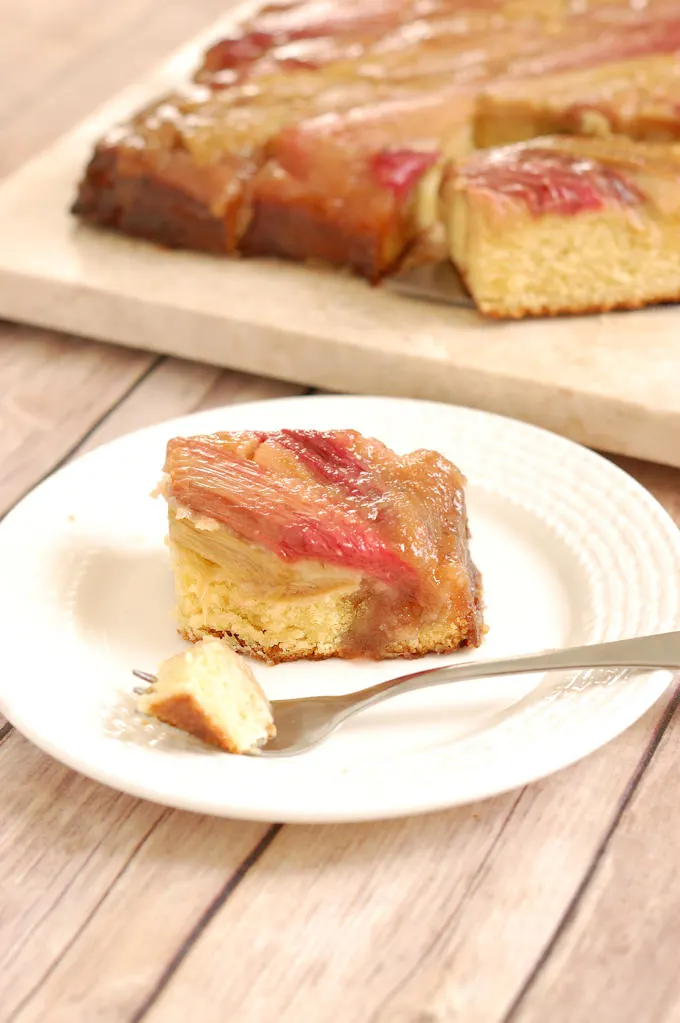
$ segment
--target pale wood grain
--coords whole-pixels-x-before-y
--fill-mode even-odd
[[[304,393],[304,389],[299,386],[240,373],[178,359],[164,359],[135,389],[128,399],[112,412],[78,449],[79,455],[125,433],[192,411],[252,401],[291,396]]]
[[[0,44],[0,55],[4,56],[0,117],[3,144],[0,148],[0,176],[12,172],[111,96],[143,74],[169,52],[228,10],[231,0],[121,0],[103,5],[89,0],[40,0],[41,11],[36,11],[35,2],[23,5],[1,0],[0,11],[15,20],[13,33],[3,31],[4,45]],[[7,63],[11,59],[11,75]]]
[[[598,864],[595,876],[544,969],[513,1017],[513,1023],[570,1023],[597,1019],[598,1023],[676,1023],[680,1018],[680,976],[677,971],[680,910],[680,856],[677,849],[680,830],[677,777],[680,760],[680,715],[676,715]]]
[[[3,4],[3,32],[0,42],[0,54],[4,75],[4,85],[0,98],[0,118],[22,113],[28,103],[66,73],[72,63],[74,54],[89,48],[95,49],[108,40],[117,40],[122,33],[128,34],[133,23],[155,6],[155,0],[123,0],[96,8],[87,0],[70,0],[66,4],[45,0],[33,0],[30,4]]]
[[[215,820],[169,810],[121,794],[91,782],[51,760],[15,733],[0,751],[0,835],[0,876],[2,880],[0,963],[3,1021],[19,1009],[16,1020],[126,1020],[162,972],[168,960],[197,922],[213,896],[234,873],[267,828],[263,825]],[[67,996],[52,1004],[50,991],[63,975],[67,975]],[[97,1012],[89,1016],[89,1006],[97,1004]],[[135,892],[134,905],[126,896]]]
[[[222,374],[222,370],[202,364],[172,359],[161,359],[158,365],[135,389],[124,402],[114,409],[77,449],[77,454],[83,454],[126,433],[152,425],[198,407]]]
[[[6,325],[0,329],[0,514],[56,465],[96,422],[130,390],[155,360],[147,354],[105,345],[97,346],[53,333]]]
[[[235,371],[227,371],[221,373],[197,407],[201,409],[215,408],[225,405],[303,395],[307,389],[300,385],[285,381],[269,379]]]
[[[644,770],[647,753],[665,725],[672,698],[670,694],[630,731],[582,763],[524,791],[519,804],[457,917],[443,925],[426,957],[397,986],[371,1023],[408,1023],[420,1014],[433,1021],[461,1020],[467,1023],[484,1023],[488,1020],[505,1020],[531,971],[550,947],[610,827],[614,826],[631,779]],[[592,1017],[574,1015],[571,1023],[584,1023]],[[536,1023],[552,1021],[551,1014],[537,1018]]]

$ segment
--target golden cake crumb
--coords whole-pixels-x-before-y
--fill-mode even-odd
[[[207,637],[187,651],[163,661],[158,669],[157,680],[138,700],[139,710],[197,737],[205,742],[232,753],[249,753],[264,745],[276,732],[270,704],[246,660],[218,638]]]

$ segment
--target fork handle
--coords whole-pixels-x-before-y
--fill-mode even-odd
[[[357,707],[380,702],[383,698],[433,686],[461,681],[523,673],[533,673],[555,670],[571,670],[616,667],[626,667],[646,669],[680,669],[680,632],[675,632],[565,649],[488,661],[471,661],[422,671],[384,682],[363,691],[361,700],[354,703]]]

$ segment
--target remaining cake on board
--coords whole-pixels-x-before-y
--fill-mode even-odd
[[[375,283],[395,270],[445,258],[438,200],[442,171],[469,158],[474,148],[519,141],[551,133],[606,136],[617,132],[650,144],[680,138],[677,53],[680,49],[680,10],[675,0],[592,0],[587,4],[564,0],[336,0],[292,0],[283,4],[267,4],[207,50],[191,80],[111,130],[97,145],[79,187],[73,211],[87,221],[168,246],[195,249],[219,255],[275,256],[348,268]],[[662,285],[657,296],[645,287],[600,303],[577,291],[562,298],[560,311],[630,307],[657,300],[667,289]],[[492,315],[539,315],[544,308],[532,298],[508,294],[493,307]],[[547,238],[544,259],[559,259],[558,275],[565,285],[573,279],[554,242]],[[601,148],[603,162],[613,163],[618,148],[614,140],[611,159]]]

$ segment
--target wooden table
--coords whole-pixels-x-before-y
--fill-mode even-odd
[[[538,784],[484,803],[426,817],[360,826],[286,827],[210,819],[141,802],[88,781],[46,757],[0,719],[0,1022],[180,1021],[193,1009],[201,1023],[448,1023],[590,1023],[658,1023],[680,1020],[680,974],[677,967],[680,908],[680,715],[676,690],[617,741],[574,767]],[[290,385],[3,323],[0,327],[0,511],[7,511],[26,491],[73,456],[131,429],[205,407],[301,392]],[[88,0],[0,1],[3,29],[0,39],[0,173],[7,173],[224,9],[225,0],[123,0],[101,5]],[[626,461],[623,466],[644,483],[680,521],[680,472]]]

